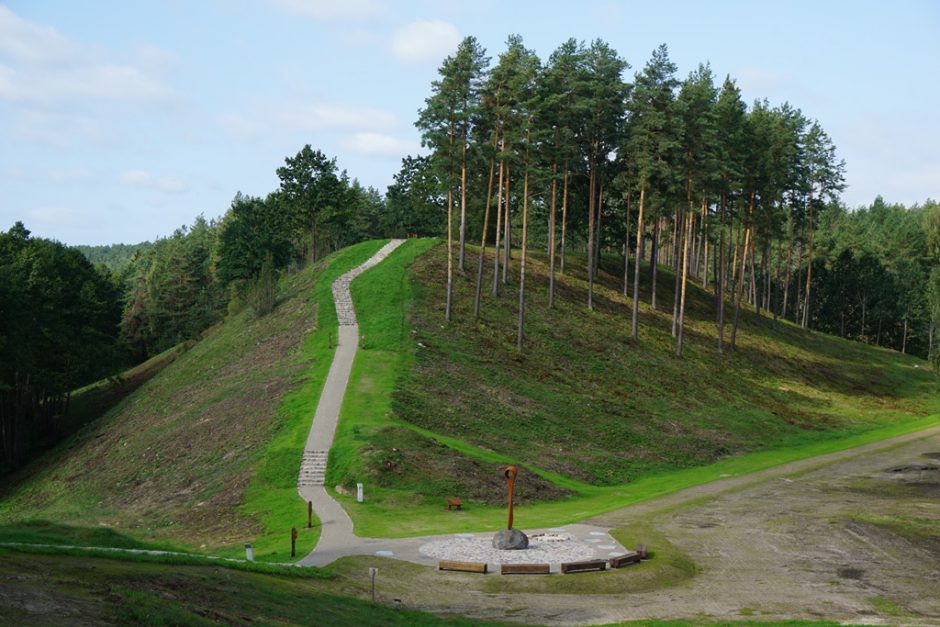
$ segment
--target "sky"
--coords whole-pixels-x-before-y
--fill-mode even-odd
[[[458,0],[117,0],[0,0],[0,230],[22,221],[34,235],[73,244],[134,243],[164,237],[200,216],[221,218],[237,192],[263,197],[278,187],[276,168],[307,144],[335,158],[349,176],[384,193],[405,155],[423,152],[414,123],[443,59],[469,34],[477,38],[495,62],[509,34],[517,33],[544,60],[566,39],[605,40],[632,65],[625,78],[632,80],[658,45],[665,42],[682,78],[706,61],[720,81],[730,74],[748,102],[765,97],[774,105],[788,102],[822,123],[846,163],[845,203],[851,207],[870,204],[876,196],[909,205],[940,197],[940,3],[933,0],[692,1],[676,2]]]

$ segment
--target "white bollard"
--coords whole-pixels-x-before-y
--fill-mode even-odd
[[[248,543],[245,544],[246,556],[246,560],[249,561],[253,561],[253,549],[252,544]]]
[[[361,483],[357,483],[357,502],[362,503],[364,499],[363,490],[363,484]]]

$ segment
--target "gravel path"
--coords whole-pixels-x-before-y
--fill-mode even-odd
[[[349,287],[353,279],[383,260],[405,241],[397,239],[389,242],[364,263],[342,275],[334,281],[332,287],[339,325],[338,342],[326,381],[317,406],[304,451],[304,464],[310,463],[321,456],[325,467],[325,453],[331,448],[342,403],[348,383],[353,361],[358,349],[358,327]],[[318,543],[311,554],[299,561],[304,565],[324,565],[335,559],[335,555],[347,547],[358,545],[360,541],[353,533],[352,521],[340,505],[327,493],[322,484],[324,468],[302,467],[298,487],[299,494],[306,501],[312,502],[314,511],[321,522],[321,531]]]

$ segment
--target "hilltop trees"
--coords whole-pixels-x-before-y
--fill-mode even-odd
[[[444,317],[452,319],[454,267],[453,213],[459,197],[460,211],[455,271],[463,270],[467,234],[480,233],[473,317],[481,318],[483,271],[488,242],[493,241],[492,298],[508,280],[513,244],[521,252],[517,346],[523,348],[527,256],[534,245],[546,252],[548,272],[547,307],[553,307],[557,272],[569,273],[571,255],[583,258],[587,307],[595,307],[595,275],[605,252],[622,251],[624,297],[630,295],[630,337],[638,343],[642,265],[649,269],[649,307],[658,309],[658,269],[669,266],[674,273],[672,324],[677,356],[682,356],[689,280],[713,291],[719,353],[736,346],[742,321],[787,318],[807,329],[863,329],[857,336],[870,338],[876,319],[875,341],[921,352],[920,339],[932,346],[933,330],[923,331],[923,320],[931,318],[930,264],[886,259],[857,246],[841,259],[831,240],[842,227],[832,219],[845,168],[822,125],[788,103],[774,105],[761,99],[748,106],[730,75],[718,84],[708,64],[701,64],[681,82],[665,45],[659,46],[630,84],[623,78],[630,65],[604,41],[565,41],[543,63],[514,34],[492,67],[476,39],[468,38],[444,61],[417,123],[431,156],[407,158],[387,197],[384,218],[425,225],[428,233],[448,232],[448,285]],[[732,306],[730,339],[726,332],[728,306]],[[940,218],[930,215],[924,224],[940,225]],[[853,311],[865,312],[856,322]]]
[[[639,260],[643,245],[647,200],[650,195],[657,193],[662,197],[668,193],[672,172],[670,168],[679,140],[674,109],[674,91],[677,85],[675,77],[676,67],[669,59],[667,47],[663,44],[654,53],[642,72],[637,75],[630,103],[630,120],[623,148],[635,165],[636,173],[635,185],[639,193],[636,249]],[[639,288],[640,265],[635,263],[631,329],[631,336],[634,343],[638,341]],[[651,307],[656,308],[656,277],[659,224],[658,219],[654,230],[651,257]]]
[[[445,317],[450,321],[453,281],[452,218],[455,189],[459,190],[461,207],[459,233],[459,269],[463,271],[464,263],[466,224],[468,148],[471,135],[473,118],[477,109],[483,69],[488,61],[483,55],[483,50],[473,37],[467,37],[461,42],[456,53],[446,59],[439,70],[441,78],[432,84],[432,96],[427,99],[426,106],[420,113],[417,125],[422,131],[422,142],[433,149],[432,162],[446,190],[447,200],[447,235],[448,257],[447,290]]]

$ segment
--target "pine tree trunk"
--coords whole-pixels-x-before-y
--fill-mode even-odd
[[[747,259],[747,251],[749,247],[749,243],[751,227],[748,223],[744,228],[744,238],[740,253],[741,264],[739,278],[736,284],[735,303],[734,317],[732,327],[731,338],[730,342],[732,352],[736,347],[736,337],[740,316],[741,303],[745,285],[745,267]],[[756,200],[756,196],[755,192],[751,192],[750,203],[748,219],[753,215]]]
[[[726,284],[727,280],[726,261],[727,254],[725,241],[726,235],[726,195],[723,191],[720,201],[720,215],[721,227],[719,241],[719,254],[718,287],[716,291],[718,298],[717,308],[718,310],[718,348],[719,354],[723,354],[724,350],[724,328],[725,324],[724,315],[724,308],[726,292],[727,288]]]
[[[447,278],[446,295],[445,320],[450,323],[452,316],[452,299],[453,277],[453,244],[452,229],[453,197],[453,190],[448,188],[447,227]]]
[[[527,228],[528,206],[528,187],[529,173],[527,165],[524,174],[523,199],[523,213],[522,236],[520,266],[519,299],[519,305],[517,335],[517,351],[522,352],[523,347],[524,327],[525,305],[525,271],[527,252]]]
[[[566,161],[563,184],[562,205],[562,224],[560,273],[565,274],[566,258],[566,235],[568,196],[568,188],[569,174],[568,165]]]
[[[511,256],[511,200],[510,185],[511,177],[510,178],[511,169],[508,163],[506,167],[505,215],[503,223],[504,231],[503,240],[504,252],[504,256],[502,272],[502,283],[506,284],[508,280],[508,275]]]
[[[743,296],[745,282],[743,278],[745,271],[746,256],[742,250],[741,258],[740,279],[736,284],[734,310],[734,314],[730,342],[732,352],[736,347],[736,337],[740,315],[741,303]],[[744,238],[743,245],[747,247],[750,233],[750,226],[744,228]]]
[[[593,259],[595,219],[594,220],[595,198],[594,194],[596,178],[592,167],[589,178],[588,201],[588,224],[587,257],[586,263],[588,289],[587,292],[587,305],[589,310],[593,310],[593,270],[594,266]]]
[[[603,197],[604,187],[602,183],[598,187],[597,211],[596,228],[596,234],[594,250],[594,267],[593,276],[596,277],[599,270],[599,260],[601,255],[602,249],[601,245],[602,241],[601,235],[602,231]]]
[[[789,288],[791,279],[792,265],[793,237],[791,224],[787,245],[786,259],[784,271],[783,299],[780,313],[781,317],[786,318],[788,303]]]
[[[702,236],[702,254],[703,258],[702,269],[702,285],[703,289],[707,289],[708,283],[709,242],[708,237],[708,205],[707,198],[703,196],[702,201],[702,218],[701,222]]]
[[[757,267],[755,244],[752,242],[752,251],[751,255],[752,261],[752,279],[755,291],[755,301],[757,324],[759,325],[761,321],[761,309],[763,305],[764,286],[763,282],[764,268],[764,259],[762,258],[760,268]]]
[[[661,219],[657,219],[654,226],[653,238],[651,254],[651,308],[656,311],[656,300],[657,276],[659,253],[659,242]]]
[[[863,295],[862,304],[861,332],[860,339],[867,342],[864,338],[865,338],[866,317],[867,299]]]
[[[809,231],[809,237],[807,258],[807,275],[806,280],[805,295],[803,303],[803,310],[802,327],[808,330],[809,320],[809,314],[811,299],[811,284],[813,260],[813,249],[815,229],[813,224],[814,218],[814,214],[812,206],[812,195],[810,195],[809,202],[810,209],[808,225]]]
[[[630,252],[629,248],[630,238],[630,230],[631,226],[630,222],[631,198],[628,193],[626,200],[626,218],[625,229],[624,252],[625,261],[624,266],[623,296],[627,298],[629,291],[629,270],[630,266],[629,261]]]
[[[549,309],[554,307],[555,278],[556,226],[557,179],[557,162],[553,160],[552,169],[552,175],[550,197],[549,232],[549,284],[548,305]]]
[[[743,222],[738,219],[737,230],[733,247],[731,273],[731,282],[736,292],[738,283],[740,279],[738,273],[738,253],[741,245],[743,233]]]
[[[467,198],[466,194],[467,178],[466,140],[464,141],[462,151],[461,174],[461,208],[459,234],[459,258],[458,266],[460,271],[464,272],[465,250],[466,220],[466,212]]]
[[[801,288],[802,284],[802,270],[803,248],[803,242],[801,238],[797,246],[797,258],[796,262],[797,274],[797,278],[795,286],[795,295],[796,301],[793,322],[800,325],[802,317],[802,292]]]
[[[491,161],[487,188],[486,203],[484,211],[484,219],[481,240],[481,244],[478,257],[478,263],[475,288],[474,311],[474,318],[479,320],[481,308],[481,300],[482,280],[487,237],[489,225],[490,209],[495,170],[495,156]]]
[[[679,312],[682,272],[680,255],[678,262],[674,267],[674,289],[673,308],[671,324],[671,334],[674,339],[678,337],[677,331]],[[680,225],[678,229],[674,229],[674,247],[678,250],[682,249],[683,255],[685,250],[684,240],[690,235],[684,232],[686,217],[680,215],[680,207],[677,205],[675,220],[676,225]]]
[[[645,184],[641,184],[638,214],[637,243],[636,245],[637,255],[634,266],[634,276],[631,329],[632,340],[634,344],[638,343],[638,323],[639,301],[640,257],[642,249],[645,196],[646,189]]]
[[[505,166],[504,161],[500,160],[497,190],[496,209],[497,222],[496,224],[494,254],[494,267],[492,287],[492,296],[496,297],[498,293],[500,262],[500,239],[502,231],[502,217],[503,215],[502,204],[504,172]],[[503,148],[506,140],[501,140],[501,145]]]
[[[686,303],[686,293],[689,263],[689,248],[692,231],[694,214],[691,210],[691,203],[690,210],[687,219],[685,241],[683,247],[682,278],[681,283],[681,295],[678,319],[678,331],[676,355],[681,358],[682,354],[684,333],[684,314]]]
[[[906,346],[908,334],[908,319],[906,315],[903,319],[903,326],[902,347],[902,351],[901,349],[902,354],[906,354]]]

